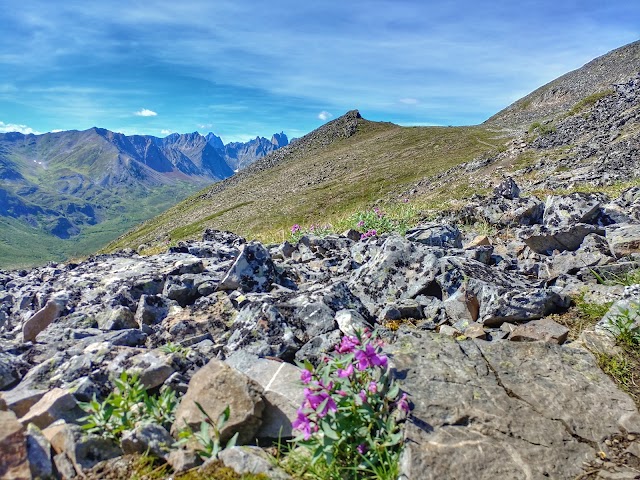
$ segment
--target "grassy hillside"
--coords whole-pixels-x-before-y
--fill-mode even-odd
[[[136,248],[141,244],[152,246],[201,236],[205,228],[227,229],[247,237],[268,241],[280,241],[287,235],[292,224],[309,224],[315,222],[339,222],[356,210],[368,208],[379,200],[392,198],[422,178],[434,175],[474,158],[504,149],[508,139],[485,127],[402,127],[387,123],[380,123],[359,119],[355,134],[326,145],[316,139],[291,153],[273,166],[222,182],[212,189],[205,189],[111,243],[106,250],[113,250],[126,247]]]
[[[134,195],[123,193],[118,196],[114,195],[101,213],[107,219],[97,224],[84,227],[81,236],[65,239],[49,234],[41,228],[33,227],[18,219],[9,217],[0,217],[0,268],[21,268],[45,263],[51,260],[61,261],[70,258],[82,257],[93,253],[125,231],[151,217],[160,213],[175,203],[175,199],[186,196],[189,192],[193,192],[194,186],[181,182],[175,185],[158,187],[144,195]]]

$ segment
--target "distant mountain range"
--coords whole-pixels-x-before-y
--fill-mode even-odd
[[[40,135],[13,133],[0,134],[0,267],[47,260],[89,253],[135,224],[156,214],[204,186],[229,177],[268,153],[288,144],[285,133],[274,134],[270,140],[260,136],[246,143],[236,142],[225,144],[213,132],[203,136],[197,132],[186,134],[172,134],[164,138],[145,135],[126,135],[99,128],[92,128],[84,131],[64,131]]]

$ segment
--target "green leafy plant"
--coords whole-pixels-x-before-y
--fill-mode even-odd
[[[614,89],[608,89],[604,91],[597,92],[586,97],[581,100],[575,104],[572,108],[566,115],[567,117],[574,115],[591,106],[595,104],[600,99],[615,93]]]
[[[182,356],[186,356],[190,350],[188,347],[184,347],[178,343],[168,342],[159,348],[163,353],[172,354],[174,353]]]
[[[399,386],[394,382],[387,367],[387,358],[381,354],[380,342],[370,333],[358,333],[354,336],[345,336],[336,348],[335,353],[315,368],[307,361],[302,367],[301,380],[305,387],[305,399],[292,426],[302,433],[293,440],[293,444],[310,452],[310,464],[314,467],[307,472],[318,478],[355,479],[385,478],[381,472],[396,472],[403,435],[398,422],[410,410],[406,395],[400,392]]]
[[[535,122],[530,125],[528,132],[529,134],[533,134],[537,132],[541,135],[546,135],[555,132],[557,128],[550,123],[545,123]]]
[[[602,303],[590,302],[586,300],[586,292],[584,291],[574,297],[574,302],[577,308],[580,317],[588,322],[594,323],[600,320],[607,312],[613,303],[611,301]]]
[[[115,388],[103,402],[99,402],[95,396],[88,402],[80,402],[80,407],[88,414],[80,419],[83,423],[83,429],[88,432],[118,441],[124,432],[134,429],[136,425],[146,422],[155,422],[168,428],[175,419],[175,412],[180,401],[173,390],[167,388],[162,390],[159,395],[149,395],[137,375],[129,375],[126,371],[113,381]]]
[[[605,328],[614,335],[618,344],[628,348],[636,348],[640,347],[640,305],[634,303],[631,307],[619,309],[619,313],[611,317]]]
[[[605,285],[617,285],[628,286],[638,284],[640,283],[640,269],[637,269],[618,274],[611,272],[599,272],[594,269],[590,269],[591,273],[596,279],[598,283]]]
[[[205,417],[205,420],[201,422],[199,431],[194,431],[188,426],[179,432],[179,440],[176,445],[181,445],[190,442],[194,437],[200,446],[196,451],[202,459],[213,458],[218,458],[219,453],[224,449],[231,448],[236,445],[239,432],[236,432],[223,447],[221,440],[221,432],[230,417],[230,407],[227,406],[215,422],[207,412],[206,412],[200,403],[195,402],[197,407]]]
[[[313,224],[308,227],[303,227],[298,224],[294,224],[291,228],[291,232],[289,237],[289,241],[295,243],[299,241],[303,236],[308,235],[313,235],[323,237],[335,232],[334,231],[332,225],[328,224]]]

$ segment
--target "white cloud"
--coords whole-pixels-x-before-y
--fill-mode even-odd
[[[159,115],[155,112],[151,110],[144,108],[134,113],[136,116],[149,117],[156,116]]]
[[[17,132],[25,134],[39,134],[41,133],[32,129],[32,128],[25,125],[15,124],[7,124],[1,121],[0,122],[0,133]]]
[[[59,129],[54,129],[50,131],[52,132],[50,133],[58,133],[63,131],[65,130]]]
[[[419,103],[420,103],[418,99],[407,97],[409,98],[403,98],[399,100],[400,103],[408,105],[415,105]]]
[[[329,112],[325,111],[321,111],[318,115],[318,119],[325,121],[333,117],[333,115]]]
[[[162,129],[160,133],[164,135],[168,135],[174,132],[171,131],[173,130],[166,129]]]

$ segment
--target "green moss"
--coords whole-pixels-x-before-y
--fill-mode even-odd
[[[614,94],[616,92],[612,89],[608,89],[608,90],[597,92],[584,98],[575,104],[572,108],[566,115],[567,117],[575,115],[579,113],[585,109],[592,106],[599,100],[607,96]]]
[[[555,126],[551,123],[533,122],[528,129],[529,135],[537,133],[541,135],[546,135],[555,132],[556,130]]]

